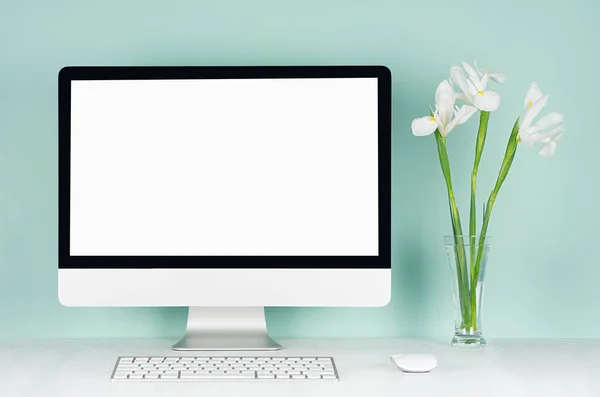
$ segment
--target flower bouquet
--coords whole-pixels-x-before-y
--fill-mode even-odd
[[[522,117],[517,118],[508,139],[505,152],[495,184],[483,206],[481,225],[478,233],[476,192],[478,171],[486,139],[490,113],[498,109],[500,102],[500,95],[487,87],[491,82],[502,83],[506,80],[504,74],[490,72],[464,62],[461,67],[451,66],[450,77],[439,84],[435,94],[435,108],[430,110],[430,115],[414,119],[411,126],[414,136],[426,136],[434,134],[443,176],[446,184],[453,234],[445,239],[449,261],[453,276],[455,311],[455,333],[451,343],[456,346],[482,347],[487,344],[482,334],[481,311],[484,276],[490,244],[490,238],[487,233],[493,208],[500,190],[508,174],[519,146],[539,146],[539,155],[550,158],[556,150],[557,142],[564,134],[563,115],[556,113],[550,113],[538,119],[539,114],[548,102],[548,96],[543,94],[536,83],[532,83],[526,95]],[[471,180],[470,204],[468,233],[464,233],[453,187],[446,141],[449,133],[478,113],[479,119]],[[463,102],[460,107],[456,105],[457,101]]]

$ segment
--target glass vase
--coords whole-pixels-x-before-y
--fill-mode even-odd
[[[464,347],[484,347],[486,342],[482,332],[482,311],[484,282],[491,240],[490,236],[445,236],[445,241],[453,287],[454,303],[455,332],[451,342],[453,346]]]

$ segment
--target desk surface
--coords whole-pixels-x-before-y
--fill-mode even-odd
[[[485,396],[600,396],[600,340],[494,340],[484,349],[457,349],[443,343],[420,340],[392,339],[292,339],[278,341],[288,349],[270,354],[294,356],[330,355],[334,357],[340,377],[340,383],[323,382],[243,383],[127,384],[111,383],[109,378],[118,355],[202,355],[202,352],[188,353],[173,352],[168,348],[176,341],[169,339],[84,339],[64,340],[26,340],[0,343],[0,397],[55,396],[67,397],[154,396],[262,396],[292,397],[297,396],[366,396],[370,397],[387,396],[399,397],[440,396],[480,397]],[[438,368],[428,374],[403,374],[388,360],[391,354],[412,352],[434,353],[438,359]]]

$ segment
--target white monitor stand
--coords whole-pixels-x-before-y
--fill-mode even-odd
[[[278,350],[283,348],[268,336],[267,331],[264,311],[264,307],[189,307],[185,337],[173,346],[173,350],[184,351],[245,351],[268,350]]]

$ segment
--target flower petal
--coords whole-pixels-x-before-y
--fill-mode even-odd
[[[553,141],[557,141],[563,136],[564,132],[564,128],[557,128],[556,127],[555,132],[546,135],[550,136]]]
[[[432,134],[438,127],[438,123],[435,117],[427,116],[425,117],[417,118],[412,121],[411,128],[414,136],[426,136]]]
[[[462,62],[463,66],[467,72],[469,76],[468,80],[468,84],[470,82],[474,88],[475,93],[476,92],[485,90],[486,86],[487,80],[481,80],[479,75],[478,74],[468,63],[464,62]]]
[[[553,128],[557,126],[563,122],[564,118],[562,114],[557,113],[553,112],[546,115],[539,120],[535,125],[541,131],[545,131]]]
[[[491,80],[492,80],[498,83],[504,83],[506,80],[506,75],[501,73],[497,73],[487,72],[487,74]]]
[[[557,144],[557,140],[553,140],[548,143],[544,144],[539,151],[539,154],[543,157],[548,158],[552,157],[555,152]]]
[[[456,100],[454,92],[450,83],[448,80],[443,80],[438,86],[435,97],[436,99],[436,108],[439,115],[438,121],[442,125],[447,125],[451,120],[454,109],[455,100]]]
[[[473,77],[479,78],[479,76],[475,69],[469,64],[463,61],[462,60],[462,65],[466,72],[467,72],[468,76],[472,78]]]
[[[478,88],[479,86],[476,85],[470,77],[467,81],[467,85],[469,89],[469,94],[472,96],[476,95],[478,92],[483,91]]]
[[[487,87],[487,84],[489,76],[488,76],[487,72],[485,72],[479,69],[477,65],[477,63],[475,60],[474,65],[474,69],[476,70],[477,74],[481,81],[483,86]]]
[[[453,83],[457,85],[464,95],[461,99],[470,104],[470,94],[469,89],[464,71],[460,67],[456,66],[452,66],[450,70],[450,75]]]
[[[483,111],[494,111],[498,109],[500,100],[500,97],[498,93],[494,91],[487,90],[485,91],[481,91],[477,93],[472,97],[472,101],[475,106],[479,109]]]
[[[552,157],[556,149],[556,143],[551,143],[543,145],[539,151],[540,156],[547,158],[548,158]]]
[[[467,103],[471,103],[470,97],[468,97],[463,93],[455,93],[456,100],[457,99]]]
[[[454,114],[454,118],[447,124],[440,127],[439,131],[444,137],[450,133],[456,126],[465,123],[478,109],[469,105],[464,105],[460,108],[457,108]]]
[[[489,77],[490,76],[486,73],[480,77],[481,85],[485,90],[485,86],[486,88],[488,83]]]
[[[565,130],[563,125],[558,125],[551,129],[545,133],[541,133],[537,125],[535,125],[526,130],[520,130],[519,135],[521,142],[531,147],[535,143],[541,143],[544,145],[540,150],[540,154],[545,157],[550,157],[554,152],[556,145],[556,141],[561,138]]]
[[[532,147],[534,143],[540,142],[544,142],[544,136],[539,133],[539,129],[535,126],[526,129],[522,128],[519,129],[518,137],[521,143],[530,147]]]
[[[545,133],[543,135],[550,138],[556,140],[560,138],[564,134],[565,130],[564,126],[563,125],[559,125],[549,130]]]
[[[455,119],[457,120],[457,124],[462,124],[469,120],[472,116],[476,113],[477,109],[476,107],[468,105],[462,105],[458,110],[455,115]]]
[[[525,111],[521,125],[521,129],[526,129],[530,127],[533,120],[540,112],[546,104],[548,100],[548,95],[542,97],[538,100],[533,102],[532,105],[527,107]]]
[[[436,90],[435,98],[436,104],[437,104],[445,100],[448,100],[448,94],[452,94],[452,100],[454,98],[452,87],[449,81],[447,80],[442,80],[444,81],[440,82]]]
[[[479,76],[482,81],[485,80],[490,79],[498,83],[504,83],[506,80],[506,75],[501,73],[496,73],[485,70],[481,70],[477,65],[477,62],[475,62],[474,65],[477,72]]]
[[[532,82],[526,96],[524,106],[525,110],[526,110],[543,97],[543,95],[537,84],[534,82]]]

